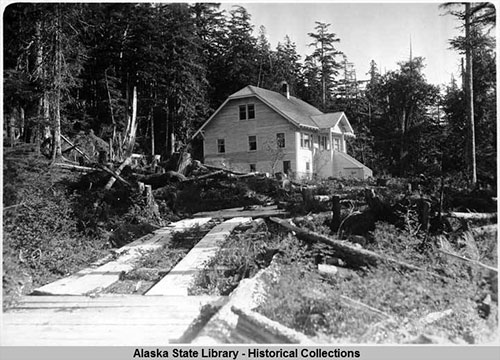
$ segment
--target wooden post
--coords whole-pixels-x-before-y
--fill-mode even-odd
[[[332,197],[332,212],[333,212],[331,221],[330,228],[332,232],[337,232],[339,228],[341,221],[341,211],[340,196],[336,195]]]

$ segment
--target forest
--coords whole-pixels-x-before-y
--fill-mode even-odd
[[[273,50],[267,39],[265,27],[261,26],[256,37],[250,15],[243,6],[235,6],[228,12],[219,10],[219,5],[209,3],[39,4],[13,4],[6,8],[4,16],[4,141],[8,144],[18,141],[34,144],[53,159],[62,156],[60,134],[70,138],[91,132],[111,145],[117,155],[128,151],[145,154],[161,154],[165,158],[178,151],[188,151],[201,158],[199,141],[192,141],[191,136],[227,96],[249,84],[276,91],[281,81],[287,81],[293,94],[324,111],[345,111],[358,136],[349,143],[349,152],[375,171],[376,176],[413,176],[421,174],[470,181],[474,162],[480,184],[496,186],[496,89],[495,16],[493,4],[477,2],[467,17],[462,4],[442,5],[443,16],[456,16],[463,25],[463,35],[449,40],[451,48],[465,56],[469,48],[471,65],[464,64],[461,79],[451,78],[448,84],[429,84],[424,75],[425,59],[416,54],[400,61],[397,69],[382,73],[373,60],[363,82],[352,77],[352,64],[340,50],[341,42],[331,24],[317,22],[309,35],[311,53],[305,57],[298,54],[293,40],[286,36]],[[467,75],[471,72],[472,85],[475,156],[471,155],[471,123],[467,115]],[[468,33],[465,37],[465,24],[470,16]]]

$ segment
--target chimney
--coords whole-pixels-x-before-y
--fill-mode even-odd
[[[279,92],[288,99],[290,99],[289,87],[287,82],[286,81],[282,81],[280,87],[281,91]]]

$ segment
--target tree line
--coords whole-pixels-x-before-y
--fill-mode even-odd
[[[227,12],[221,11],[218,4],[204,3],[91,3],[17,3],[7,7],[4,14],[4,131],[40,147],[50,141],[50,157],[56,159],[62,156],[61,133],[70,136],[91,131],[118,150],[168,155],[189,148],[191,135],[229,95],[249,84],[277,91],[282,81],[287,81],[292,94],[327,112],[345,111],[357,134],[357,138],[349,143],[350,152],[380,175],[411,176],[416,174],[468,176],[470,167],[470,128],[466,111],[468,90],[454,79],[440,86],[429,84],[424,75],[425,59],[409,54],[409,58],[400,62],[397,69],[382,74],[373,60],[364,86],[357,80],[347,56],[340,50],[341,42],[330,24],[318,22],[309,35],[311,53],[302,59],[293,40],[287,36],[273,49],[267,39],[266,29],[261,26],[256,37],[250,14],[240,5]],[[470,25],[468,34],[450,40],[450,46],[461,54],[471,50],[471,67],[463,70],[463,79],[469,71],[473,90],[475,143],[478,178],[482,181],[496,183],[496,63],[495,40],[490,31],[495,25],[494,9],[487,3],[475,3],[471,11],[466,12],[459,6],[450,5],[442,10]]]

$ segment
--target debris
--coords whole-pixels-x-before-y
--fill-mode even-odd
[[[282,226],[291,231],[295,232],[296,236],[301,239],[312,242],[320,242],[330,246],[337,251],[338,255],[343,257],[347,262],[355,266],[376,265],[381,262],[388,262],[397,265],[402,268],[415,271],[422,271],[428,274],[442,278],[441,276],[411,264],[406,263],[393,258],[387,257],[365,249],[358,249],[347,243],[342,241],[330,238],[326,236],[302,229],[295,226],[291,225],[286,221],[278,218],[271,217],[270,220]]]
[[[421,319],[420,318],[419,323],[425,326],[425,325],[429,325],[438,321],[454,313],[452,309],[447,309],[447,310],[439,312],[434,312],[430,313]]]

